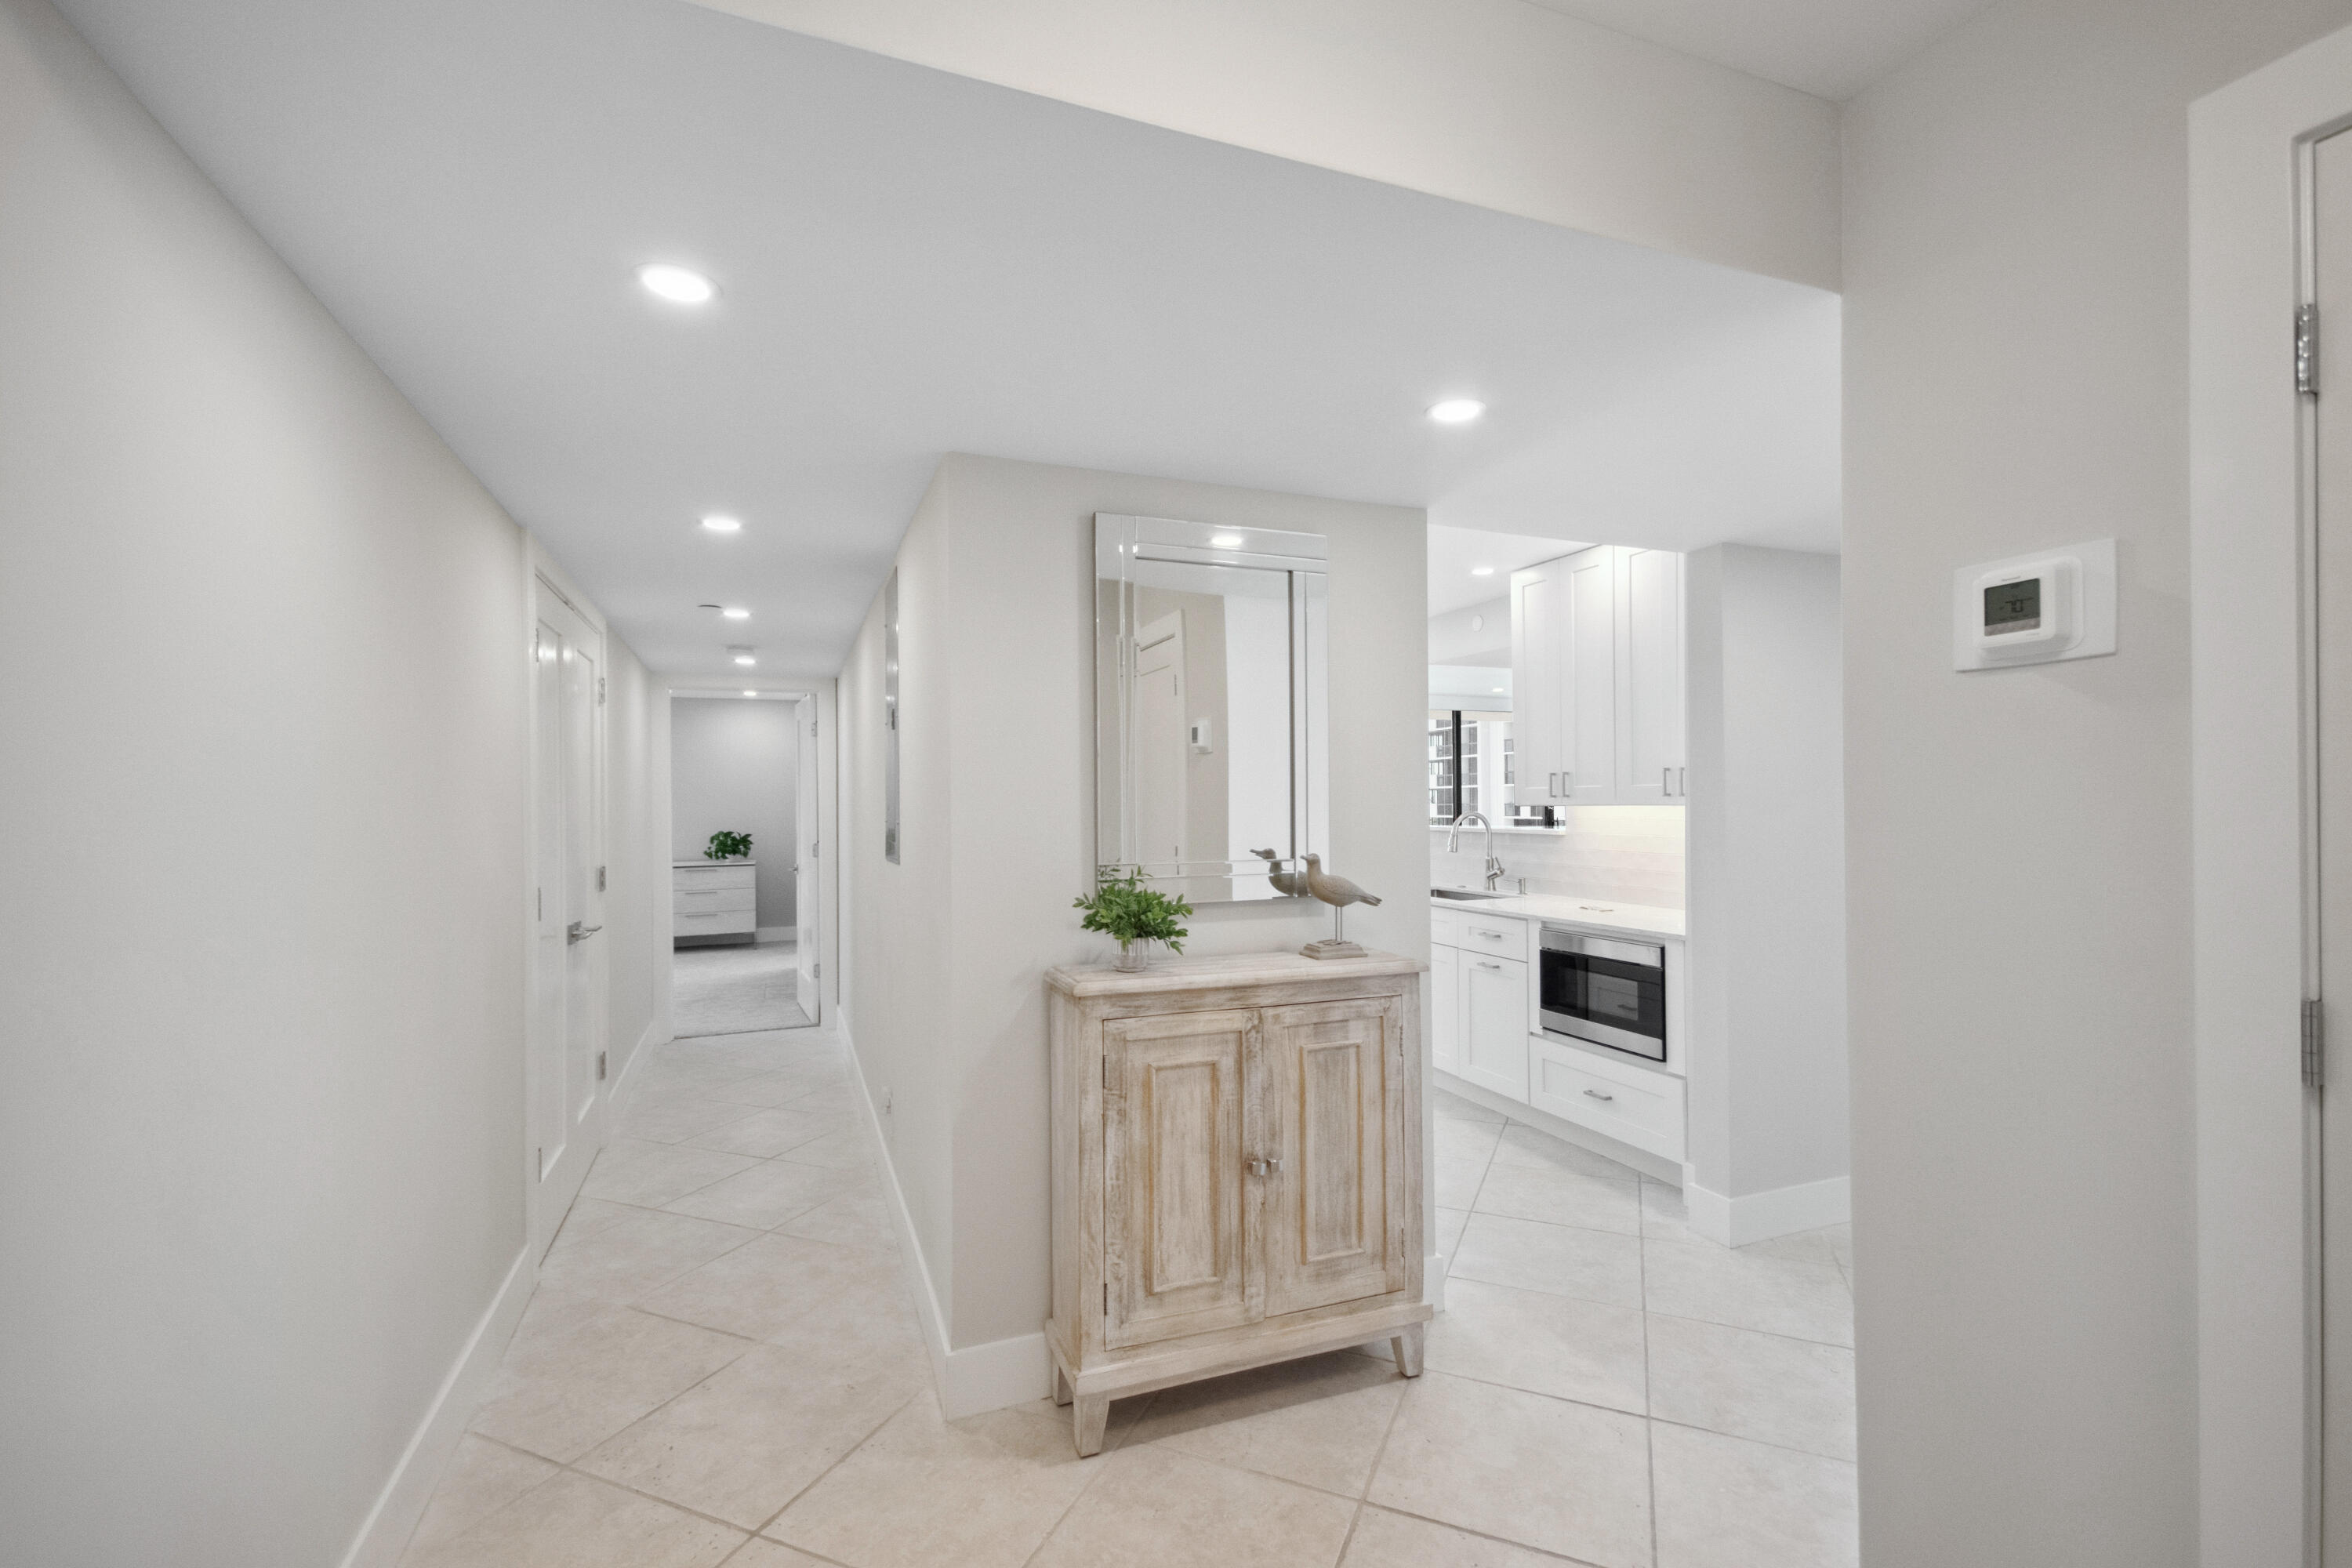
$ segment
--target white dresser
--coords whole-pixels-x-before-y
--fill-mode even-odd
[[[754,940],[757,931],[756,863],[751,860],[711,861],[697,860],[673,862],[674,938],[734,936]]]

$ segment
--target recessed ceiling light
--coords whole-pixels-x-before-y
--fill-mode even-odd
[[[674,264],[653,263],[639,267],[636,275],[642,286],[658,298],[676,303],[696,305],[709,302],[718,292],[711,281],[701,274]]]
[[[750,618],[751,613],[747,607],[729,606],[721,610],[723,617],[732,620],[744,620]]]
[[[1505,688],[1496,688],[1492,689],[1493,694],[1505,694]]]
[[[1462,424],[1475,420],[1484,414],[1486,405],[1479,400],[1469,398],[1450,398],[1439,402],[1426,410],[1430,418],[1441,424]]]
[[[1222,533],[1211,536],[1211,547],[1224,550],[1239,549],[1244,542],[1244,535],[1231,533]]]
[[[1470,574],[1478,577],[1492,575],[1495,570],[1492,566],[1476,566],[1470,569]]]
[[[744,689],[741,694],[745,698],[755,698],[759,695],[755,690],[748,689]]]
[[[755,667],[757,661],[755,657],[748,654],[735,656],[733,662],[740,667]]]
[[[715,514],[703,517],[700,521],[700,525],[704,530],[718,533],[732,533],[740,531],[742,526],[739,519],[729,516]]]

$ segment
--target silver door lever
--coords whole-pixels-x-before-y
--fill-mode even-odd
[[[601,926],[585,926],[580,921],[575,921],[569,925],[566,932],[568,944],[579,942],[602,930]]]

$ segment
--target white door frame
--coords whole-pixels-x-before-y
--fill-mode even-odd
[[[2300,1568],[2313,1559],[2317,1504],[2315,1100],[2300,1080],[2301,1005],[2315,972],[2310,903],[2310,746],[2307,408],[2294,388],[2291,321],[2309,290],[2305,206],[2311,142],[2352,119],[2352,28],[2311,44],[2190,106],[2190,430],[2193,902],[2200,1557],[2217,1568]],[[2352,396],[2352,355],[2321,374]]]
[[[525,1212],[534,1258],[551,1243],[560,1216],[541,1212],[551,1200],[541,1172],[532,1118],[536,1113],[537,1021],[533,1016],[540,931],[538,869],[540,780],[538,681],[534,671],[526,687],[526,798],[521,910],[525,946],[524,1045],[525,1105],[520,1152],[526,1195]],[[609,631],[602,615],[533,539],[526,554],[525,647],[535,651],[544,600],[557,600],[592,629],[600,680],[609,679]],[[604,689],[600,688],[594,709],[598,718],[592,754],[591,861],[600,866],[610,866],[608,766]],[[593,1080],[592,1101],[577,1130],[585,1145],[580,1152],[583,1163],[592,1164],[604,1142],[611,1084],[599,1077]],[[590,955],[599,1058],[609,1058],[609,962],[605,946],[598,942]]]
[[[722,678],[671,678],[661,684],[662,705],[650,764],[657,770],[658,792],[656,812],[667,841],[674,756],[668,710],[676,699],[739,696],[745,689],[758,690],[763,698],[803,700],[812,705],[818,731],[815,742],[816,799],[795,802],[801,853],[812,840],[817,845],[814,873],[808,880],[815,890],[819,1024],[835,1018],[841,997],[839,811],[836,788],[836,679],[832,677],[781,677],[731,682]],[[674,910],[668,879],[663,879],[654,894],[657,900],[652,925],[661,963],[656,984],[663,1038],[673,1037],[667,960],[674,945]]]

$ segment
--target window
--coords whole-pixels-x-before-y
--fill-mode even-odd
[[[1456,766],[1460,736],[1459,714],[1433,710],[1430,714],[1427,736],[1429,820],[1433,824],[1450,824],[1460,813],[1460,779]]]

